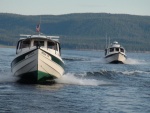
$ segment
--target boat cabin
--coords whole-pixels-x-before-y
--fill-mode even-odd
[[[112,42],[114,43],[110,45],[111,46],[106,49],[105,50],[105,55],[113,53],[120,52],[125,54],[125,49],[123,47],[122,48],[120,44],[117,43],[119,42],[114,41],[116,42]]]
[[[45,48],[51,51],[53,51],[58,54],[60,54],[60,48],[61,50],[59,42],[49,39],[43,38],[22,38],[18,41],[16,49],[16,54],[20,53],[21,52],[23,51],[21,50],[30,50],[36,48]]]

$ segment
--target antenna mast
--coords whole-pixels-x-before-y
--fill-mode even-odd
[[[41,34],[41,14],[40,17],[40,22],[39,23],[40,27],[39,34]]]
[[[36,28],[36,32],[38,32],[40,36],[40,32],[41,20],[41,15],[40,17],[40,21],[37,25]]]
[[[106,49],[107,47],[107,33],[106,35]]]

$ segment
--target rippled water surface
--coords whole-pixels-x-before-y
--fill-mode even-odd
[[[21,84],[17,83],[17,78],[13,77],[12,72],[11,74],[10,64],[15,55],[15,49],[7,48],[0,48],[0,113],[6,112],[7,113],[150,113],[150,53],[127,53],[128,58],[125,64],[108,64],[103,60],[104,55],[103,51],[88,51],[66,50],[62,50],[62,57],[65,63],[65,73],[62,78],[56,80],[56,84],[51,85],[49,84],[44,85],[34,84],[36,85]]]

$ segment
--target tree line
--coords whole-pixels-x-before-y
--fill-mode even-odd
[[[111,41],[117,41],[121,43],[127,50],[136,51],[150,51],[149,40],[150,42],[150,16],[126,15],[128,14],[118,14],[96,13],[80,13],[61,15],[38,15],[34,16],[30,15],[29,16],[13,14],[4,13],[0,13],[0,44],[7,45],[15,45],[17,41],[19,38],[19,34],[36,34],[36,30],[35,29],[36,25],[40,22],[40,17],[41,19],[41,32],[47,35],[59,35],[61,38],[61,42],[62,48],[69,49],[104,49],[106,42],[106,36],[110,37]]]

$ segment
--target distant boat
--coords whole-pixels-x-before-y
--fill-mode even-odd
[[[112,44],[108,45],[108,46],[105,50],[105,58],[106,62],[111,63],[118,64],[119,63],[123,63],[121,64],[125,63],[125,61],[127,57],[125,51],[126,53],[125,49],[117,42],[115,40]]]
[[[20,79],[28,83],[42,83],[47,81],[48,80],[54,80],[55,78],[59,78],[63,75],[64,71],[64,63],[61,57],[61,49],[59,41],[59,36],[48,36],[40,34],[38,35],[20,35],[21,37],[17,44],[16,51],[16,56],[12,62],[11,63],[11,69],[14,75],[15,76],[20,77]]]

